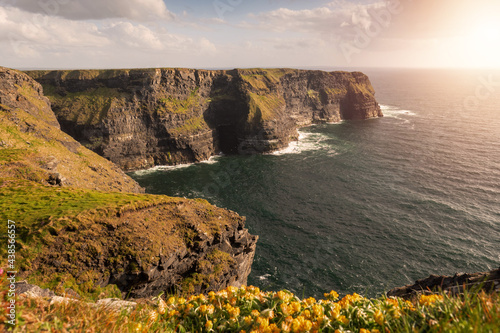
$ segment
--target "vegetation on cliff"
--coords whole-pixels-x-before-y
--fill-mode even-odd
[[[446,294],[422,295],[410,301],[399,298],[382,298],[367,299],[357,294],[347,295],[340,299],[335,291],[325,294],[325,299],[317,300],[313,298],[301,299],[286,290],[275,292],[264,292],[255,287],[250,286],[238,288],[230,287],[224,290],[209,293],[207,297],[202,294],[186,298],[174,296],[157,298],[156,304],[143,303],[131,311],[102,311],[103,308],[88,303],[70,302],[50,305],[48,301],[42,298],[30,299],[20,299],[17,304],[21,310],[19,324],[13,332],[30,332],[42,330],[50,332],[78,332],[85,331],[108,332],[273,332],[341,332],[366,333],[399,332],[494,332],[500,325],[500,299],[498,295],[473,292],[454,297]],[[5,302],[5,293],[1,298]],[[5,311],[0,316],[5,317]]]
[[[296,127],[314,123],[339,121],[343,119],[362,119],[381,116],[380,109],[374,97],[374,90],[365,74],[359,73],[314,71],[291,69],[239,69],[224,71],[161,68],[163,69],[47,71],[31,71],[27,73],[41,83],[64,130],[80,140],[82,144],[119,165],[122,169],[137,170],[160,164],[180,164],[205,160],[219,152],[234,153],[244,150],[264,152],[282,148],[297,137]]]
[[[142,194],[139,185],[110,162],[90,151],[60,130],[46,98],[42,95],[40,85],[19,71],[0,68],[0,219],[4,221],[11,220],[16,222],[16,268],[19,272],[17,276],[44,287],[50,287],[62,295],[68,288],[82,297],[93,299],[105,296],[125,296],[135,288],[139,288],[143,296],[153,292],[149,284],[154,284],[155,291],[169,289],[178,293],[200,291],[245,281],[248,274],[256,241],[243,229],[244,219],[233,212],[212,206],[206,201]],[[71,99],[85,107],[95,107],[100,115],[101,105],[91,106],[93,99],[108,98],[109,89],[99,88],[89,95],[81,96],[73,92],[63,98]],[[7,244],[7,222],[0,225],[0,240]],[[6,267],[6,247],[1,247],[2,267]],[[234,238],[235,245],[226,239],[230,236]]]

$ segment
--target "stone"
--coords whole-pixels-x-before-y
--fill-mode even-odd
[[[16,293],[21,296],[32,298],[41,297],[54,297],[55,293],[48,289],[43,289],[38,286],[30,284],[25,281],[21,281],[16,283]]]
[[[442,291],[450,292],[452,294],[459,294],[464,292],[464,290],[482,290],[486,292],[496,292],[500,291],[500,268],[487,272],[480,272],[471,274],[463,273],[458,273],[453,276],[445,276],[431,275],[427,278],[418,280],[412,285],[395,288],[387,292],[387,296],[401,297],[407,299],[412,298],[421,293],[430,293]]]

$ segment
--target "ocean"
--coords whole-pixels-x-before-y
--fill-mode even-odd
[[[374,87],[385,117],[363,121],[347,121],[337,124],[322,124],[300,129],[300,140],[282,151],[267,155],[249,156],[218,156],[204,163],[172,167],[162,167],[130,174],[150,193],[206,199],[215,205],[233,210],[247,217],[246,227],[260,237],[249,283],[265,290],[287,289],[299,295],[320,297],[331,289],[343,294],[358,292],[369,297],[433,274],[453,275],[457,272],[485,271],[500,267],[500,71],[482,70],[364,69]]]

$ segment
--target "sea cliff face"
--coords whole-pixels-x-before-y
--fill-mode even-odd
[[[248,154],[266,152],[282,148],[297,137],[297,127],[320,122],[336,122],[341,120],[362,119],[383,116],[374,97],[374,91],[367,76],[361,73],[311,71],[287,69],[239,69],[224,71],[214,71],[187,69],[136,69],[130,70],[31,71],[27,73],[42,84],[63,130],[71,135],[87,147],[115,163],[125,170],[134,170],[159,165],[179,164],[205,160],[219,152]]]
[[[22,72],[0,67],[0,220],[15,221],[16,230],[16,277],[45,286],[57,286],[63,294],[68,287],[85,296],[111,290],[129,297],[157,296],[161,291],[189,294],[245,284],[252,265],[257,239],[244,228],[245,218],[225,209],[218,208],[204,201],[143,194],[144,190],[137,183],[111,162],[84,147],[66,133],[62,132],[48,100],[43,94],[41,85]],[[75,104],[82,98],[92,111],[107,110],[120,101],[120,97],[103,99],[99,87],[93,96],[75,96]],[[123,130],[130,123],[131,135],[138,135],[134,116],[129,114],[121,121],[119,115],[110,114],[105,123],[117,121]],[[7,242],[7,222],[0,225],[0,240]],[[0,249],[1,267],[6,267],[7,246]],[[130,75],[128,84],[134,87],[136,77]],[[196,111],[188,111],[179,115],[180,119]],[[129,141],[114,135],[115,142]],[[90,117],[84,123],[95,124]],[[134,112],[131,105],[127,112]],[[140,75],[140,84],[145,79]]]

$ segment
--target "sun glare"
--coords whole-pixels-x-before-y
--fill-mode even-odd
[[[480,22],[469,30],[464,36],[455,40],[455,47],[453,47],[456,60],[460,62],[461,67],[485,67],[500,68],[500,22],[494,21],[489,21],[485,22]]]

